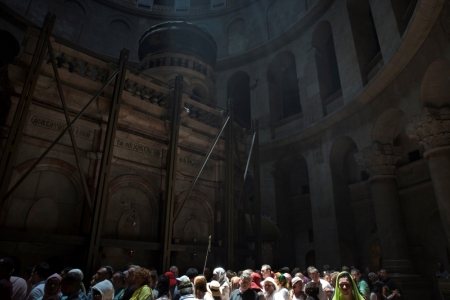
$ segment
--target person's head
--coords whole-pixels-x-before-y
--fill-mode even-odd
[[[226,278],[226,273],[224,269],[220,267],[213,269],[213,276],[214,280],[218,281],[221,285],[226,281],[227,277]]]
[[[370,273],[370,268],[368,267],[365,268],[365,273],[368,274]]]
[[[105,280],[111,280],[113,275],[112,270],[110,267],[101,267],[96,273],[94,277],[95,284],[101,282]]]
[[[346,265],[342,266],[342,271],[345,272],[343,271],[348,272],[350,271],[350,268],[347,266]]]
[[[303,281],[302,279],[298,277],[294,277],[292,280],[292,284],[293,292],[297,295],[301,293],[303,289]]]
[[[353,289],[353,280],[351,276],[348,272],[341,272],[337,278],[337,287],[345,297],[351,294]]]
[[[239,289],[239,285],[240,279],[238,276],[235,276],[230,279],[230,293],[235,290],[238,289]]]
[[[205,267],[204,270],[203,274],[205,277],[208,282],[209,280],[212,276],[212,272],[210,267]]]
[[[384,286],[385,286],[383,282],[379,281],[375,281],[373,284],[372,293],[374,293],[378,295],[379,296],[381,296],[382,295]]]
[[[198,276],[198,270],[194,268],[189,268],[186,272],[186,276],[189,278],[192,283],[194,283],[195,278]]]
[[[134,271],[134,286],[137,288],[139,288],[150,283],[151,277],[150,272],[148,269],[144,268],[140,268]]]
[[[193,294],[192,284],[190,280],[186,277],[181,280],[178,286],[178,290],[179,290],[181,296],[187,295],[189,294]]]
[[[48,296],[49,296],[58,295],[61,293],[61,285],[62,277],[58,274],[56,273],[48,277],[44,287],[44,296],[47,296],[43,298],[48,298]]]
[[[319,286],[316,282],[312,281],[310,282],[308,282],[305,286],[305,293],[309,296],[314,298],[318,298],[317,297],[319,293]]]
[[[328,282],[331,283],[331,275],[328,273],[324,273],[323,279]]]
[[[114,296],[114,288],[110,280],[106,279],[102,281],[93,286],[91,293],[92,297],[90,298],[93,300],[113,300]]]
[[[265,278],[270,277],[271,273],[271,269],[270,265],[266,264],[264,265],[262,265],[261,270],[261,274],[263,279],[267,279]]]
[[[227,270],[226,272],[226,276],[230,281],[231,279],[232,278],[236,276],[236,273],[235,272],[231,270]],[[212,274],[211,272],[211,276],[212,278]]]
[[[139,269],[139,267],[134,266],[129,268],[127,273],[126,276],[126,282],[127,286],[133,286],[135,282],[134,279],[134,274],[137,269]]]
[[[351,271],[351,275],[356,282],[359,282],[360,281],[362,276],[359,270],[357,269],[352,269]]]
[[[179,276],[179,272],[177,267],[175,266],[171,266],[169,270],[171,272],[174,274],[174,278],[177,278]]]
[[[252,273],[251,274],[252,282],[251,284],[251,288],[256,290],[260,291],[262,290],[261,279],[261,275],[258,273],[254,272]]]
[[[158,279],[156,290],[158,290],[159,296],[159,297],[166,296],[169,294],[169,279],[167,276],[163,275],[161,275]]]
[[[198,299],[202,299],[205,292],[206,293],[207,291],[207,281],[205,277],[203,276],[198,276],[194,278],[194,296]]]
[[[14,271],[15,265],[13,259],[9,257],[5,257],[5,258],[0,259],[0,279],[9,279]]]
[[[169,279],[169,283],[170,287],[175,287],[176,284],[177,286],[177,280],[176,282],[175,275],[171,272],[169,271],[164,274]]]
[[[31,280],[31,283],[35,284],[39,282],[47,279],[51,274],[50,267],[46,262],[42,262],[34,267],[34,269]]]
[[[274,279],[270,276],[266,278],[262,283],[264,290],[269,296],[276,292],[277,292],[278,288],[276,283]]]
[[[115,272],[112,278],[112,283],[115,290],[116,291],[118,291],[126,287],[126,277],[124,273],[119,271],[116,272]]]
[[[332,274],[331,272],[330,279],[331,282],[329,283],[334,287],[336,287],[336,279],[339,274],[339,272],[333,272]]]
[[[373,272],[370,272],[368,275],[369,280],[373,283],[374,282],[376,282],[378,278],[377,279],[377,274]]]
[[[282,287],[289,289],[290,288],[290,284],[288,280],[285,276],[285,275],[278,272],[276,273],[275,274],[275,281],[277,284],[279,288],[283,288]]]
[[[221,299],[221,296],[220,285],[218,281],[212,280],[209,285],[209,288],[214,299],[217,300]]]
[[[319,274],[318,270],[314,267],[308,267],[308,274],[312,281],[316,282],[317,284],[319,281]]]
[[[72,295],[80,290],[81,282],[82,281],[81,276],[77,273],[73,272],[69,272],[61,281],[61,291],[63,295],[68,296]]]
[[[68,267],[64,268],[60,273],[60,275],[63,279],[69,272],[70,271],[73,269],[71,267]]]
[[[243,291],[245,291],[250,288],[252,280],[251,275],[249,273],[243,272],[240,277],[239,283],[240,285],[240,289]]]
[[[150,273],[150,285],[149,283],[150,288],[155,289],[156,285],[158,280],[156,271],[151,270]]]
[[[388,278],[388,273],[386,269],[381,269],[380,271],[380,275],[381,279],[385,280],[386,279]]]

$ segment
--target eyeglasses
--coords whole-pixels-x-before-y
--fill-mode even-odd
[[[351,287],[351,283],[340,283],[339,286],[341,288],[345,288],[343,287],[350,288]]]

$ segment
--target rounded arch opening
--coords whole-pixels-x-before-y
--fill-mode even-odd
[[[228,81],[227,86],[227,98],[233,98],[233,109],[237,122],[241,125],[250,128],[251,126],[251,111],[250,88],[250,77],[246,72],[240,71],[232,75]]]

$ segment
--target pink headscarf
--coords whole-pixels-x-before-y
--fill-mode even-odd
[[[44,289],[44,295],[42,299],[43,300],[57,300],[60,298],[61,294],[61,283],[62,277],[58,274],[56,273],[47,278],[47,280]],[[49,289],[47,286],[47,285],[51,279],[57,279],[59,282],[59,286],[58,290],[55,294],[51,295],[49,293]]]

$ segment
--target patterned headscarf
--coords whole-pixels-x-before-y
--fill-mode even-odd
[[[62,277],[58,274],[56,273],[47,278],[47,280],[44,289],[44,295],[42,298],[42,300],[57,300],[60,298],[61,294],[61,283]],[[57,292],[54,294],[49,294],[49,288],[47,285],[52,279],[56,279],[58,280],[58,284],[59,286]]]
[[[339,286],[339,279],[343,277],[349,277],[352,285],[352,289],[353,299],[356,300],[364,300],[364,299],[360,294],[356,284],[352,277],[348,272],[344,271],[340,273],[339,274],[336,279],[335,293],[333,299],[331,300],[344,300],[346,299],[341,290]],[[345,274],[349,276],[343,276],[341,275],[346,275]]]
[[[213,274],[216,274],[218,278],[217,280],[221,286],[225,283],[229,283],[228,279],[226,275],[226,271],[222,268],[220,267],[215,269],[214,268]]]
[[[279,273],[275,273],[275,280],[277,284],[278,285],[287,289],[290,289],[290,284],[286,277],[282,274],[278,272]]]

